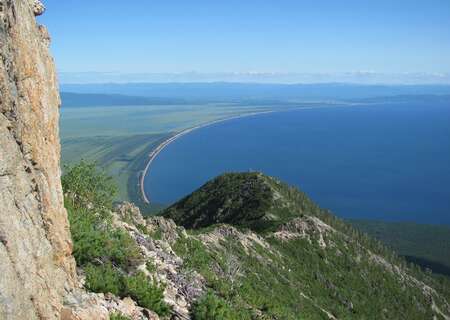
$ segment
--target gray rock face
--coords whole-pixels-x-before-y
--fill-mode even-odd
[[[40,1],[24,0],[0,0],[0,203],[0,319],[59,319],[62,306],[62,296],[76,284],[75,264],[71,254],[72,247],[60,181],[60,149],[58,127],[60,101],[53,61],[48,52],[48,44],[49,38],[45,28],[37,25],[35,17],[45,10]]]

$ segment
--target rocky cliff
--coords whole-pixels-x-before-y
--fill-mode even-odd
[[[54,319],[59,318],[64,293],[72,287],[76,281],[75,266],[71,253],[72,248],[66,212],[64,208],[60,177],[60,148],[58,126],[60,102],[54,64],[48,49],[50,39],[45,27],[37,24],[35,16],[43,13],[44,8],[40,1],[26,0],[0,0],[0,203],[0,319]]]

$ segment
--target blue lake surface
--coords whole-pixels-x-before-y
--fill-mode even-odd
[[[450,224],[450,105],[388,105],[380,105],[349,107],[332,107],[281,112],[261,115],[227,121],[196,130],[180,138],[165,148],[154,161],[146,178],[146,191],[153,202],[169,204],[185,196],[212,178],[224,172],[256,170],[280,179],[303,190],[322,207],[329,209],[339,216],[346,218],[362,218],[440,224]]]

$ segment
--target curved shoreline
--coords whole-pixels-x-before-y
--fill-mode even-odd
[[[161,143],[153,150],[149,154],[149,160],[145,168],[142,173],[139,181],[141,194],[144,203],[149,204],[150,201],[145,192],[145,178],[149,170],[152,163],[163,149],[176,140],[181,137],[195,130],[215,124],[231,120],[252,116],[277,112],[276,110],[270,110],[266,111],[256,112],[233,116],[228,118],[224,118],[215,120],[192,127],[185,129],[170,137],[165,140]]]

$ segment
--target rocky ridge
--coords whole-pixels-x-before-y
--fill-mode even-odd
[[[170,219],[161,216],[144,218],[137,207],[129,203],[122,203],[112,213],[114,227],[127,231],[138,245],[143,256],[142,262],[135,268],[165,286],[164,299],[171,307],[170,319],[192,319],[193,305],[208,292],[228,296],[220,288],[224,285],[237,292],[262,276],[286,279],[301,269],[296,269],[299,260],[290,261],[292,252],[300,249],[319,254],[329,267],[316,266],[314,279],[306,277],[301,280],[309,283],[298,283],[295,277],[289,280],[297,297],[297,303],[305,309],[305,316],[309,317],[310,307],[319,318],[333,319],[348,318],[359,318],[360,307],[357,299],[345,295],[334,278],[321,271],[326,268],[339,275],[343,272],[333,259],[342,258],[358,267],[352,267],[356,272],[366,273],[367,278],[373,272],[363,266],[367,263],[380,273],[389,275],[386,281],[398,283],[399,287],[408,287],[411,291],[403,291],[411,303],[406,310],[417,310],[417,320],[422,318],[418,311],[428,310],[434,319],[449,319],[450,305],[444,296],[421,279],[417,278],[406,266],[397,264],[342,230],[339,226],[318,217],[316,213],[308,214],[304,211],[271,231],[262,233],[227,224],[215,223],[203,229],[188,230],[176,224]],[[151,311],[137,306],[130,298],[120,299],[110,294],[87,293],[82,291],[81,296],[73,297],[69,305],[72,310],[78,310],[79,318],[71,317],[66,319],[89,319],[86,314],[102,314],[106,320],[108,315],[119,312],[131,319],[163,319]],[[242,296],[243,300],[238,303],[246,306],[238,313],[244,319],[271,319],[271,311],[248,301]],[[275,190],[274,201],[284,201],[286,206],[292,208],[295,200],[287,199],[285,190]],[[324,300],[309,288],[312,283],[322,285],[327,295],[331,294],[330,301]],[[396,315],[390,315],[394,303],[380,310],[383,319],[395,319]],[[153,271],[146,268],[149,260],[154,266]],[[281,285],[289,296],[289,286]],[[80,277],[83,282],[83,269],[78,269]],[[309,259],[308,255],[300,254],[301,259]],[[200,256],[201,264],[196,263]],[[362,291],[373,290],[368,287]],[[337,309],[333,305],[343,307]]]
[[[184,260],[177,255],[171,247],[180,236],[187,236],[184,228],[176,225],[172,220],[161,217],[151,217],[144,220],[138,208],[130,203],[126,203],[119,206],[119,212],[123,212],[124,207],[128,208],[128,215],[124,215],[132,218],[128,220],[122,220],[124,216],[120,218],[116,215],[113,223],[116,227],[126,229],[139,246],[144,258],[143,263],[136,268],[160,282],[165,284],[164,300],[172,307],[172,318],[177,319],[190,319],[189,312],[192,303],[205,291],[205,282],[202,276],[196,272],[183,269]],[[146,271],[146,264],[149,260],[155,267],[153,272]]]
[[[144,219],[137,207],[130,203],[121,203],[112,213],[112,226],[128,233],[138,246],[142,258],[140,263],[133,268],[135,272],[143,272],[148,278],[165,285],[164,300],[171,308],[170,319],[190,319],[190,311],[192,304],[205,291],[205,280],[197,272],[183,269],[184,260],[172,250],[171,245],[181,236],[187,236],[184,228],[176,226],[172,220],[161,217],[152,217]],[[128,297],[121,299],[111,294],[86,292],[83,288],[85,281],[85,277],[83,268],[77,268],[80,281],[80,287],[65,296],[65,307],[62,314],[62,320],[94,319],[107,320],[111,314],[118,313],[133,320],[160,319],[158,315],[151,310],[139,307],[135,301]],[[147,269],[148,262],[152,264],[152,270]]]

